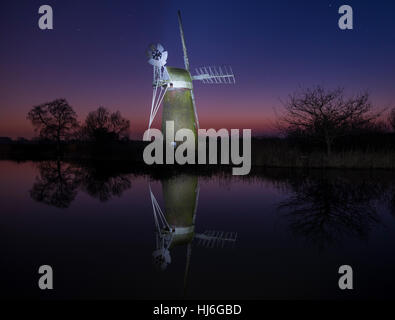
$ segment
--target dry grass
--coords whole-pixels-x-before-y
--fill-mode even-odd
[[[311,152],[303,152],[296,147],[290,146],[280,141],[272,142],[260,141],[252,145],[252,163],[254,166],[275,167],[316,168],[346,168],[359,169],[363,168],[376,169],[395,169],[395,150],[371,151],[349,150],[350,151],[334,152],[328,157],[324,152],[315,151]]]

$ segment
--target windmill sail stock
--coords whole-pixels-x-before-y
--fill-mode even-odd
[[[181,13],[179,9],[178,11],[178,18],[180,33],[183,51],[184,57],[184,62],[185,68],[189,73],[190,71],[189,62],[189,58],[188,58],[186,46],[185,42],[183,26],[182,22]],[[192,89],[191,92],[191,96],[193,107],[196,122],[196,126],[198,130],[200,127],[198,116],[197,112],[195,99],[194,94]]]
[[[184,60],[185,68],[189,73],[189,61],[185,42],[184,33],[182,21],[181,14],[180,10],[178,10],[178,18],[180,33],[182,45],[184,56]]]
[[[165,120],[171,120],[176,123],[176,127],[180,127],[190,129],[196,133],[199,128],[199,122],[192,82],[199,81],[204,84],[235,84],[235,77],[231,66],[203,66],[195,69],[195,73],[192,77],[190,70],[190,65],[186,45],[182,20],[180,11],[178,11],[178,20],[184,59],[184,63],[185,69],[170,67],[166,66],[168,55],[161,44],[151,44],[147,51],[148,59],[148,63],[153,66],[153,91],[148,129],[150,129],[162,103],[166,104],[168,109],[163,111],[166,115]],[[193,112],[194,121],[185,123],[180,120],[179,113]],[[181,100],[185,101],[184,105],[178,104]],[[169,95],[169,91],[173,91],[173,95]]]

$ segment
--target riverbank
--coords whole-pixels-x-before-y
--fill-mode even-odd
[[[322,149],[314,147],[303,147],[285,139],[274,138],[260,139],[253,138],[252,143],[251,162],[253,167],[284,168],[331,168],[354,169],[395,169],[395,149],[389,143],[379,148],[363,147],[348,147],[335,150],[328,156]],[[141,141],[123,141],[109,144],[100,145],[88,143],[67,143],[62,146],[61,160],[70,161],[116,161],[127,162],[140,166],[146,166],[143,160],[143,151],[148,143]],[[27,161],[54,160],[58,158],[56,145],[51,143],[29,143],[16,143],[0,144],[0,159],[4,160]],[[219,167],[220,165],[207,165],[195,166],[200,168],[207,167]],[[217,153],[220,157],[220,146]],[[157,170],[162,166],[156,165]]]

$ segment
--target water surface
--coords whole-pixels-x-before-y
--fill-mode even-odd
[[[395,174],[388,171],[309,171],[271,169],[243,178],[220,173],[211,176],[182,173],[163,176],[142,174],[124,167],[83,166],[61,162],[20,162],[0,161],[1,240],[0,244],[2,261],[0,265],[1,297],[24,298],[91,298],[158,299],[199,298],[204,299],[244,299],[395,298]],[[39,265],[52,265],[54,272],[54,291],[40,291],[37,286]],[[354,290],[345,292],[338,289],[338,267],[345,264],[354,268]]]

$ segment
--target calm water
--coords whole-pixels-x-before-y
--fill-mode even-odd
[[[58,162],[20,163],[1,161],[0,167],[1,239],[0,287],[2,297],[25,298],[96,298],[157,299],[200,298],[206,299],[321,298],[395,298],[395,173],[383,171],[297,171],[271,170],[243,179],[222,174],[209,177],[181,174],[159,179],[117,168],[83,167]],[[343,292],[338,289],[338,267],[345,263],[354,268],[354,291]],[[54,272],[54,290],[43,292],[38,289],[38,267],[45,264],[52,265]]]

